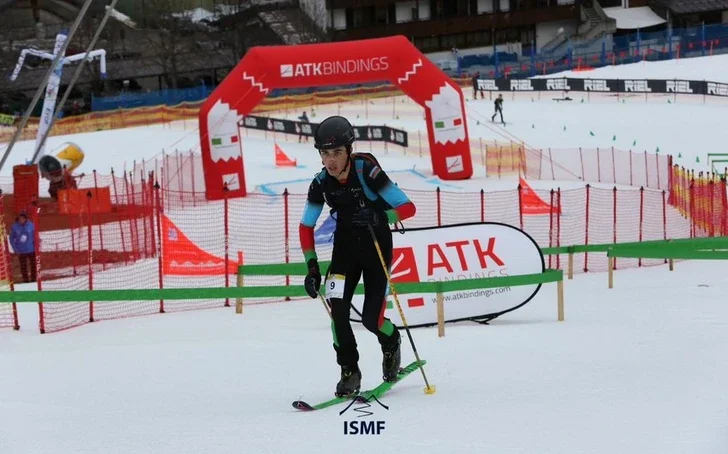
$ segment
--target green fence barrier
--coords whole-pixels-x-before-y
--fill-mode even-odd
[[[280,286],[257,286],[218,288],[176,288],[154,289],[96,290],[20,291],[0,291],[0,302],[34,303],[39,302],[99,302],[145,300],[167,300],[228,298],[307,297],[302,282],[300,285]],[[561,281],[564,274],[559,270],[548,270],[542,273],[526,275],[472,279],[442,282],[414,283],[399,283],[396,288],[398,293],[434,293],[537,284]],[[355,294],[363,294],[363,287],[360,283],[356,290]]]
[[[224,299],[233,297],[242,305],[242,299],[266,298],[307,297],[301,282],[286,286],[244,286],[244,277],[256,275],[264,276],[303,276],[308,272],[304,263],[244,265],[238,268],[238,286],[224,288],[176,288],[154,289],[31,291],[0,291],[0,303],[48,303],[75,302],[86,304],[90,301],[96,303],[119,301],[150,300]],[[728,260],[728,237],[720,237],[646,241],[626,243],[570,246],[543,249],[544,254],[570,254],[589,252],[605,252],[609,258],[609,288],[613,288],[613,265],[615,257],[657,259],[669,259],[672,268],[672,259]],[[424,293],[437,294],[439,302],[443,293],[458,291],[551,283],[557,282],[558,320],[564,320],[563,297],[563,272],[559,270],[547,270],[542,273],[514,276],[505,276],[451,281],[398,283],[395,290],[400,294]],[[363,287],[360,283],[354,292],[358,295],[363,294]],[[327,267],[329,262],[321,262],[322,267]]]
[[[713,168],[715,163],[718,162],[727,162],[725,158],[728,158],[728,153],[709,153],[708,152],[707,157],[709,168]]]
[[[607,243],[588,245],[580,245],[549,248],[542,248],[543,255],[553,255],[557,254],[607,252],[615,247],[634,248],[652,248],[664,245],[683,245],[687,247],[699,248],[713,248],[728,247],[728,237],[713,237],[709,238],[688,238],[682,239],[652,240],[639,242],[617,243]]]
[[[728,259],[728,237],[715,237],[711,238],[703,238],[691,239],[683,241],[664,241],[658,244],[647,245],[638,243],[622,244],[613,245],[607,252],[608,257],[636,258],[659,259],[692,259],[699,260],[712,259],[721,260]]]
[[[608,264],[608,288],[613,288],[614,282],[614,276],[615,258],[669,259],[669,270],[673,272],[673,260],[728,260],[728,237],[710,237],[708,238],[699,238],[661,241],[649,244],[641,243],[615,244],[607,250]]]
[[[640,242],[592,244],[542,248],[542,253],[546,255],[607,252],[616,246],[629,248],[636,247],[644,247],[649,248],[666,244],[683,245],[704,249],[724,247],[728,250],[728,237],[714,237],[710,238],[694,238],[644,241]],[[246,265],[241,265],[238,270],[239,275],[249,276],[253,275],[264,276],[305,276],[307,272],[307,265],[301,261],[296,263],[280,264]],[[319,262],[320,269],[326,269],[330,262]]]
[[[15,302],[19,303],[34,302],[98,302],[144,300],[180,300],[185,299],[303,297],[307,296],[302,284],[287,286],[256,286],[220,288],[176,288],[154,289],[30,291],[0,291],[0,303]],[[606,252],[608,257],[668,259],[728,260],[728,237],[662,240],[626,243],[571,246],[543,249],[544,254],[559,254],[591,252]],[[400,283],[395,287],[399,293],[435,293],[548,283],[562,281],[563,275],[562,270],[548,270],[536,274],[425,283]],[[304,263],[243,265],[238,268],[240,276],[263,275],[267,276],[304,275],[308,272]],[[363,289],[361,283],[354,293],[362,295]],[[320,262],[322,269],[330,262]]]
[[[617,248],[608,251],[608,257],[613,258],[632,258],[655,259],[695,260],[724,260],[728,259],[728,251],[724,250],[699,250],[677,249],[658,249],[650,250],[639,248]]]
[[[711,168],[714,173],[718,174],[722,174],[722,171],[715,165],[718,164],[724,164],[728,163],[728,159],[716,159],[711,162]]]

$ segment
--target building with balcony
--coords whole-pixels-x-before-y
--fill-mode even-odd
[[[333,41],[360,39],[396,35],[405,35],[423,52],[449,51],[454,48],[462,49],[477,48],[509,44],[518,47],[520,53],[528,54],[533,46],[537,50],[555,37],[560,30],[575,30],[582,22],[582,0],[409,0],[405,1],[377,0],[326,0],[325,3],[312,0],[300,0],[301,6],[322,29],[326,30]]]
[[[705,25],[728,22],[728,0],[399,0],[299,0],[300,7],[332,41],[339,41],[403,35],[444,70],[461,72],[464,57],[470,57],[465,64],[469,71],[491,71],[486,65],[472,64],[475,56],[500,54],[512,61],[530,64],[537,60],[556,61],[580,56],[635,51],[647,47],[654,50],[670,49],[672,45],[663,43],[671,33],[671,28],[703,25],[703,34],[709,37]],[[686,34],[680,30],[677,35]]]

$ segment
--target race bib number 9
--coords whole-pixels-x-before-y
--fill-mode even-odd
[[[327,277],[325,284],[325,294],[327,299],[337,298],[341,299],[344,295],[345,279],[345,275],[337,274],[333,274]]]

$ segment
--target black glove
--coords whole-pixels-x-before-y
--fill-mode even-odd
[[[364,227],[369,225],[373,226],[377,225],[379,221],[379,217],[375,210],[368,208],[362,208],[355,212],[352,217],[352,225]]]
[[[316,298],[318,295],[321,283],[321,276],[319,267],[318,263],[316,259],[310,259],[308,262],[308,273],[305,279],[305,289],[308,295],[312,298]]]

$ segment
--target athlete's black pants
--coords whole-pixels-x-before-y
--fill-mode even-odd
[[[492,117],[492,121],[494,121],[496,116],[499,114],[500,114],[501,123],[504,123],[503,114],[502,109],[498,108],[496,108],[494,113]]]
[[[343,298],[329,298],[329,287],[325,288],[332,314],[332,331],[337,362],[341,366],[352,366],[357,365],[359,358],[357,346],[350,319],[351,302],[357,285],[362,275],[365,291],[361,317],[364,327],[376,335],[383,350],[395,348],[399,339],[399,334],[395,326],[384,315],[388,281],[369,231],[365,228],[358,232],[335,238],[331,262],[324,285],[337,276],[344,281]],[[388,271],[391,265],[393,244],[391,231],[386,227],[377,229],[376,234]]]

